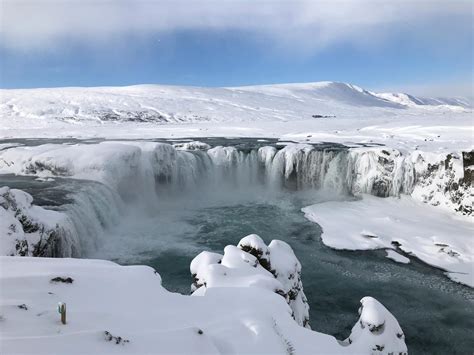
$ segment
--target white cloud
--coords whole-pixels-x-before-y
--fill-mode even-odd
[[[410,32],[412,36],[425,36],[424,30],[430,23],[427,33],[435,32],[448,39],[459,35],[459,23],[463,20],[468,29],[472,20],[472,2],[460,0],[433,1],[417,0],[328,0],[324,1],[314,0],[239,0],[170,0],[166,1],[142,0],[1,0],[0,36],[3,46],[10,49],[39,49],[52,48],[70,40],[88,43],[104,41],[129,34],[144,35],[180,30],[207,29],[216,30],[229,29],[249,31],[267,37],[277,45],[294,45],[313,50],[332,44],[348,41],[357,45],[367,46],[378,40],[383,40],[392,33],[403,30]]]

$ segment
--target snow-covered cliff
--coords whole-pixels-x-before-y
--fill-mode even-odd
[[[439,205],[464,214],[472,214],[472,192],[472,152],[460,152],[449,154],[417,151],[405,152],[386,147],[354,148],[349,149],[338,146],[326,148],[305,144],[289,144],[284,147],[265,146],[253,149],[238,149],[232,146],[210,148],[207,144],[195,142],[187,146],[178,143],[176,149],[171,144],[133,141],[107,141],[95,144],[47,144],[36,146],[18,146],[8,147],[0,151],[0,173],[9,173],[47,177],[66,177],[98,181],[125,198],[154,198],[154,194],[164,185],[169,189],[194,188],[198,185],[224,182],[236,184],[260,183],[267,186],[298,189],[315,188],[356,195],[366,193],[382,197],[410,194],[417,199],[435,205]]]

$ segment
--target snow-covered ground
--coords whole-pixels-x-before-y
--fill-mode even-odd
[[[334,337],[313,331],[297,324],[292,317],[295,313],[291,288],[285,291],[292,280],[283,280],[287,275],[294,275],[293,262],[299,263],[287,244],[273,240],[270,246],[272,253],[293,254],[288,263],[275,259],[271,270],[267,264],[259,264],[262,259],[243,251],[242,244],[266,248],[257,236],[250,236],[240,242],[239,247],[227,246],[223,255],[200,254],[193,262],[191,270],[203,284],[190,296],[171,293],[162,288],[160,275],[151,268],[142,266],[120,266],[112,262],[96,260],[0,257],[1,274],[0,325],[0,346],[2,354],[28,353],[43,354],[125,354],[262,354],[371,354],[406,353],[404,334],[395,318],[382,304],[368,296],[361,300],[360,317],[346,342],[338,342]],[[58,302],[66,303],[66,324],[62,324],[57,309]],[[282,275],[283,285],[277,278]],[[276,274],[268,272],[263,265]]]
[[[474,288],[474,224],[470,217],[444,213],[435,207],[420,203],[406,196],[395,198],[391,197],[382,199],[365,194],[362,199],[349,202],[331,201],[313,205],[302,209],[306,217],[320,225],[323,229],[322,240],[327,246],[337,249],[362,250],[377,249],[390,249],[387,256],[399,262],[407,262],[407,258],[399,254],[394,250],[399,249],[408,255],[414,256],[428,264],[447,270],[447,275],[452,279],[470,286]]]
[[[0,138],[41,137],[96,137],[140,139],[166,137],[275,137],[280,139],[315,142],[324,141],[349,144],[375,142],[401,149],[432,151],[448,151],[472,148],[472,106],[464,99],[434,99],[418,98],[402,94],[375,94],[350,84],[327,82],[302,84],[290,84],[229,88],[210,88],[145,85],[127,87],[34,89],[28,90],[0,90]]]

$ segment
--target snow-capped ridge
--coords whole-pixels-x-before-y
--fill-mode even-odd
[[[6,128],[13,122],[25,122],[25,127],[41,118],[41,124],[68,123],[110,123],[125,122],[158,123],[163,124],[172,123],[254,121],[277,121],[312,119],[314,115],[321,116],[352,117],[365,117],[369,115],[392,116],[400,112],[425,110],[463,112],[469,109],[465,102],[457,99],[425,99],[407,95],[395,94],[376,94],[352,84],[327,81],[323,82],[265,85],[223,88],[156,85],[138,85],[122,87],[93,87],[83,88],[77,87],[57,88],[0,90],[0,120]]]
[[[450,108],[455,111],[457,110],[462,111],[472,107],[467,99],[457,98],[429,97],[422,97],[414,96],[410,94],[406,93],[374,93],[374,95],[385,100],[403,105],[409,107],[417,107],[440,106]]]
[[[381,99],[372,93],[358,86],[351,84],[342,82],[322,81],[324,82],[300,83],[265,85],[261,85],[231,88],[231,89],[240,92],[244,91],[269,95],[279,95],[283,97],[298,99],[311,99],[331,102],[358,107],[381,107],[399,109],[403,107],[396,103]]]

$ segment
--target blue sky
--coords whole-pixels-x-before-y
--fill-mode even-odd
[[[418,6],[406,1],[390,1],[362,0],[355,6],[355,1],[281,1],[277,0],[237,1],[114,1],[4,0],[0,48],[1,71],[0,84],[2,88],[124,85],[150,83],[207,86],[232,86],[253,84],[331,80],[349,82],[374,90],[400,90],[429,95],[472,95],[473,67],[472,3],[467,1],[419,1]]]

